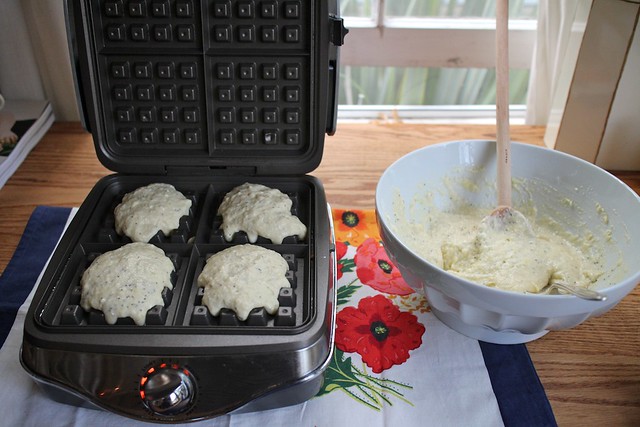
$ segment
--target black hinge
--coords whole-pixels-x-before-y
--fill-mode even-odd
[[[344,27],[344,21],[342,18],[334,16],[330,16],[330,42],[336,46],[342,46],[344,43],[344,38],[349,31],[348,29]]]
[[[227,176],[231,175],[238,176],[255,176],[257,171],[257,167],[245,166],[229,167],[219,166],[221,167],[213,166],[165,166],[166,174],[170,176],[208,176],[212,175],[221,176]]]
[[[344,25],[344,20],[338,16],[329,15],[329,35],[330,41],[333,46],[329,46],[329,98],[327,114],[326,134],[333,135],[336,130],[338,105],[338,96],[339,52],[340,48],[344,43],[344,39],[349,31]]]

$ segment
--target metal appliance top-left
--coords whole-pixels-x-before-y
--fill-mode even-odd
[[[326,197],[321,182],[308,174],[321,160],[325,134],[334,131],[338,70],[338,50],[346,33],[334,0],[67,0],[67,21],[77,93],[85,126],[91,131],[100,162],[118,173],[102,178],[89,193],[57,247],[35,293],[25,321],[21,361],[27,371],[53,398],[73,404],[95,406],[135,419],[165,423],[191,421],[240,410],[255,410],[294,404],[312,397],[319,389],[332,354],[335,313],[335,250]],[[230,243],[221,235],[218,208],[226,193],[245,182],[262,184],[285,193],[292,201],[292,211],[309,230],[305,239],[288,238],[279,245],[261,238],[255,244],[277,251],[287,261],[290,289],[279,294],[280,310],[273,316],[258,308],[242,321],[229,309],[214,317],[205,307],[196,280],[208,257],[234,245],[249,243],[245,234],[238,232]],[[149,242],[161,248],[174,264],[173,289],[163,294],[164,304],[149,310],[145,326],[137,326],[125,318],[110,326],[96,310],[86,311],[79,305],[81,275],[97,256],[128,244],[129,240],[115,232],[113,210],[126,193],[156,181],[170,184],[192,201],[192,208],[169,237],[160,232]]]
[[[337,1],[265,0],[127,0],[87,1],[68,0],[70,40],[78,94],[85,126],[92,132],[101,162],[113,171],[137,173],[164,173],[165,169],[201,166],[213,168],[254,168],[256,174],[303,174],[315,169],[321,159],[325,133],[333,134],[335,128],[338,76],[339,48],[347,31],[338,15]]]

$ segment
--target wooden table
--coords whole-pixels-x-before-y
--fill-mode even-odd
[[[527,346],[552,405],[559,426],[640,426],[640,286],[634,291],[610,312],[568,331],[553,332]],[[0,270],[4,270],[17,245],[31,212],[36,205],[78,206],[99,178],[109,173],[97,160],[90,135],[83,132],[78,123],[56,123],[0,193]],[[495,139],[494,126],[472,125],[414,125],[398,123],[372,123],[368,124],[339,124],[337,135],[327,138],[322,164],[313,174],[323,182],[332,207],[373,208],[375,186],[383,170],[401,155],[428,144],[457,139]],[[511,133],[514,140],[541,145],[544,129],[540,127],[513,126]],[[640,193],[640,171],[616,174],[636,191]]]

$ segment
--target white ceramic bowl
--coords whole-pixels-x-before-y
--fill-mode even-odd
[[[376,206],[381,236],[387,252],[398,267],[409,285],[426,295],[434,314],[452,329],[475,339],[502,344],[524,343],[539,338],[549,331],[571,328],[594,316],[600,315],[611,309],[640,282],[640,197],[616,177],[590,163],[566,154],[545,148],[516,143],[512,147],[512,173],[514,180],[514,207],[525,212],[535,206],[537,218],[548,216],[560,222],[564,230],[577,234],[592,233],[594,244],[603,248],[605,273],[593,287],[607,295],[606,301],[587,301],[571,295],[541,295],[517,293],[484,286],[465,280],[447,272],[417,255],[398,233],[399,221],[419,221],[429,209],[455,209],[451,203],[468,203],[490,209],[495,203],[495,141],[466,140],[438,144],[414,151],[398,160],[385,171],[378,183],[376,193]],[[433,196],[429,203],[421,203],[426,192]]]

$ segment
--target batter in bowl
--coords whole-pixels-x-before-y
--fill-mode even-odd
[[[591,253],[582,249],[585,242],[572,242],[551,227],[533,224],[532,229],[508,227],[501,229],[489,226],[483,219],[491,212],[485,209],[469,208],[463,212],[453,213],[431,210],[423,224],[404,224],[398,231],[410,247],[430,262],[462,278],[481,284],[506,290],[522,292],[538,292],[551,281],[559,281],[587,288],[594,283],[602,273],[598,259]]]

